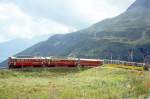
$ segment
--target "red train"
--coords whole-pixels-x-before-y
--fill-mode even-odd
[[[31,67],[75,67],[79,66],[84,67],[95,67],[99,66],[103,64],[103,61],[98,59],[86,59],[70,58],[60,58],[44,57],[9,57],[9,59],[8,64],[9,68],[16,68]]]

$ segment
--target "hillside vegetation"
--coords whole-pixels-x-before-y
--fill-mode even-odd
[[[72,33],[56,35],[52,36],[47,40],[39,43],[17,54],[18,55],[23,55],[44,56],[62,56],[66,57],[69,56],[74,57],[95,58],[110,59],[110,54],[112,53],[114,59],[128,60],[129,49],[135,48],[134,49],[134,61],[142,62],[143,58],[139,50],[139,48],[141,48],[145,49],[146,54],[149,55],[150,53],[150,19],[149,21],[150,13],[150,1],[148,0],[136,0],[125,12],[113,18],[107,19],[106,19],[91,26],[85,29],[77,31]]]
[[[150,96],[150,72],[139,71],[122,69],[118,68],[110,68],[111,66],[109,68],[103,67],[88,69],[41,69],[23,70],[25,71],[17,70],[0,70],[0,98],[3,99],[13,99],[11,98],[20,99],[112,99],[131,98],[135,99],[139,98],[142,99],[147,97]]]

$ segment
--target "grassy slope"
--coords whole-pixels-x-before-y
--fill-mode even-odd
[[[134,71],[130,71],[122,69],[104,68],[95,68],[91,69],[82,70],[72,69],[59,69],[43,70],[21,71],[4,70],[0,70],[0,98],[9,99],[16,97],[23,99],[27,98],[31,98],[48,99],[100,99],[114,99],[127,98],[131,97],[136,99],[139,95],[142,99],[146,96],[150,96],[150,72]]]

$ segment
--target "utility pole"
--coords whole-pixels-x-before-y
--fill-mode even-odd
[[[128,54],[129,54],[129,58],[128,61],[132,61],[132,63],[134,59],[133,58],[133,48],[131,49],[129,49]]]
[[[118,65],[120,63],[121,57],[122,56],[118,55]]]
[[[112,51],[110,54],[111,62],[112,65],[113,56],[112,55]]]
[[[149,70],[150,68],[150,63],[149,65],[150,60],[149,55],[146,54],[148,54],[146,50],[143,48],[138,48],[141,53],[143,58],[144,68],[145,70]]]
[[[112,52],[111,55],[111,62],[113,58],[112,57]]]
[[[131,50],[131,60],[133,63],[133,47]]]
[[[143,58],[143,62],[145,63],[145,58],[147,53],[145,49],[143,48],[138,48],[140,52],[141,53]]]

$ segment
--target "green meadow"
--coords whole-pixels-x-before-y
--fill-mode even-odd
[[[106,66],[95,68],[88,69],[76,68],[68,69],[64,68],[42,69],[17,70],[0,70],[0,99],[139,99],[145,99],[149,97],[150,95],[150,72],[141,70],[132,70],[120,68],[111,68],[111,66],[107,65]]]

